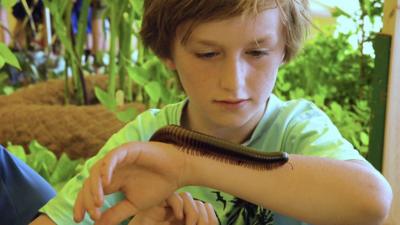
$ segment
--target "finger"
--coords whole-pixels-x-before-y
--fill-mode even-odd
[[[197,205],[193,199],[190,193],[186,192],[182,192],[184,193],[180,193],[181,197],[182,197],[184,206],[185,222],[186,225],[196,225],[196,224],[198,220],[198,212]]]
[[[215,213],[215,210],[214,210],[212,205],[209,203],[205,203],[205,207],[207,212],[209,224],[212,225],[217,225],[218,223],[218,219]]]
[[[100,167],[99,169],[100,164],[95,164],[91,170],[90,188],[91,193],[94,199],[94,202],[97,207],[101,207],[103,204],[104,197],[102,183],[100,177]]]
[[[167,203],[172,209],[176,218],[180,220],[184,219],[183,218],[183,200],[181,196],[177,193],[175,192],[167,199]]]
[[[84,217],[85,211],[83,204],[82,191],[79,191],[79,192],[75,201],[74,206],[73,213],[74,211],[74,221],[78,223],[82,221]]]
[[[102,181],[104,185],[109,185],[111,182],[113,172],[115,168],[119,163],[123,161],[127,154],[126,150],[127,149],[123,148],[121,149],[117,149],[107,154],[103,160],[102,164],[101,165],[101,170],[100,172],[102,177]]]
[[[208,223],[208,218],[207,211],[203,202],[199,201],[195,201],[196,204],[198,209],[199,214],[198,225],[207,225]]]
[[[90,188],[90,182],[91,184],[90,177],[84,182],[84,184],[82,190],[82,196],[84,204],[84,208],[86,209],[90,216],[92,220],[96,220],[100,218],[101,214],[100,209],[95,205],[94,201]]]
[[[138,211],[136,207],[131,203],[127,200],[125,199],[105,211],[101,216],[95,223],[97,225],[110,225],[119,224],[130,217],[135,215]]]

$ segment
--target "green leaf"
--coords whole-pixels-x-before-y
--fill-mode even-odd
[[[287,82],[285,82],[281,87],[281,91],[286,92],[290,90],[291,86],[291,84]]]
[[[5,86],[3,89],[4,94],[7,95],[12,95],[10,94],[14,93],[14,87],[10,86]]]
[[[143,0],[130,0],[130,2],[132,5],[135,12],[139,15],[141,15],[143,11]]]
[[[362,144],[367,146],[369,143],[369,137],[367,133],[363,132],[361,132],[360,135],[360,139]]]
[[[100,88],[99,87],[95,87],[95,94],[97,98],[103,106],[104,106],[111,111],[116,111],[117,107],[117,103],[115,98],[104,91]]]
[[[1,71],[0,74],[0,83],[4,83],[4,82],[8,81],[9,77],[9,75],[5,72]]]
[[[343,111],[341,106],[336,102],[333,102],[331,105],[332,111],[339,116],[340,115],[341,115]]]
[[[116,113],[117,118],[121,121],[125,123],[126,123],[133,120],[139,113],[137,109],[133,108],[128,108],[128,109]]]
[[[0,69],[4,66],[6,62],[5,62],[4,58],[0,55]]]
[[[300,88],[296,88],[295,90],[290,91],[290,96],[292,99],[303,98],[304,98],[305,94],[305,91],[304,90]]]
[[[147,71],[144,69],[140,67],[136,66],[132,67],[129,67],[127,68],[128,74],[130,78],[131,79],[136,83],[141,86],[145,86],[149,81],[143,76],[145,75]]]
[[[160,64],[160,60],[156,57],[154,56],[152,57],[143,64],[143,68],[148,71],[151,68],[155,66],[161,65]]]
[[[9,142],[7,146],[7,150],[12,154],[21,160],[26,163],[27,159],[27,154],[26,154],[24,149],[23,146],[19,145],[13,145]]]
[[[29,145],[29,149],[32,155],[33,154],[37,154],[44,151],[49,151],[46,147],[42,146],[38,141],[34,140],[32,141],[31,141]]]
[[[64,152],[57,163],[57,164],[48,181],[54,186],[58,183],[63,183],[73,177],[78,172],[76,168],[81,164],[83,163],[83,160],[71,160]]]
[[[314,97],[314,101],[317,106],[322,107],[324,105],[325,97],[324,95],[315,95]]]
[[[64,153],[63,153],[58,161],[52,151],[41,145],[36,141],[32,141],[29,146],[31,152],[30,154],[26,154],[23,147],[19,145],[12,145],[9,141],[7,148],[9,152],[25,162],[51,184],[55,188],[58,193],[65,184],[65,183],[73,177],[79,172],[82,167],[84,163],[84,159],[72,160]]]
[[[5,44],[0,42],[0,57],[1,55],[6,64],[7,63],[16,68],[20,70],[20,65],[17,58],[16,57],[12,52]]]
[[[51,172],[54,168],[57,162],[57,158],[56,158],[55,154],[45,147],[41,145],[35,140],[33,140],[29,145],[29,149],[31,153],[29,158],[28,156],[27,164],[35,170],[43,177],[47,180],[49,179]]]
[[[4,8],[10,8],[16,4],[17,2],[17,0],[1,0],[0,3]]]
[[[146,92],[149,96],[152,102],[158,102],[161,97],[161,88],[159,83],[155,81],[152,81],[147,84],[146,84],[144,88]]]

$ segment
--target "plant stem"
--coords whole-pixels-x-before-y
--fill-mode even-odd
[[[125,82],[126,80],[130,80],[127,74],[127,61],[125,60],[129,60],[131,56],[132,52],[132,30],[133,19],[134,21],[133,13],[131,13],[127,19],[123,17],[120,23],[120,32],[121,36],[120,41],[121,50],[119,59],[120,67],[119,73],[120,77],[119,82],[119,86],[124,92],[125,99],[129,100],[127,101],[132,101],[132,95],[131,82]],[[127,6],[128,10],[130,10],[130,5]]]
[[[111,16],[110,21],[111,19],[111,24],[110,31],[111,29],[110,48],[110,63],[109,68],[108,91],[109,95],[113,96],[115,95],[116,85],[116,49],[117,39],[118,25],[117,16],[118,18],[116,4],[111,5]]]
[[[79,77],[80,81],[81,92],[84,105],[88,105],[89,103],[87,93],[86,85],[83,73],[83,70],[80,68],[78,68]]]
[[[368,14],[366,9],[364,0],[359,0],[360,7],[362,12],[359,19],[360,19],[361,38],[359,41],[360,60],[359,65],[360,63],[360,80],[362,80],[362,82],[365,78],[365,63],[364,49],[364,45],[366,41],[365,27],[364,20]]]
[[[65,73],[64,80],[65,80],[64,87],[64,99],[66,104],[68,105],[70,101],[69,102],[70,98],[69,82],[68,77],[68,58],[65,59],[66,61]]]

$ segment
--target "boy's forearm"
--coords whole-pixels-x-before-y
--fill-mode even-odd
[[[56,225],[47,215],[43,214],[41,215],[29,224],[32,225]]]
[[[277,212],[314,224],[378,224],[386,216],[389,209],[392,196],[391,189],[385,179],[367,165],[362,165],[356,162],[333,160],[324,158],[290,155],[290,161],[283,166],[272,170],[257,170],[224,163],[207,158],[195,156],[189,156],[189,162],[190,168],[185,176],[188,185],[195,185],[211,187],[228,193]]]

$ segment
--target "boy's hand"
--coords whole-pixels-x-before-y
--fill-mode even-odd
[[[77,222],[82,221],[86,210],[93,220],[98,220],[104,214],[109,213],[119,218],[127,218],[149,208],[159,205],[175,192],[174,191],[183,186],[182,179],[182,175],[186,168],[185,162],[186,158],[184,153],[176,148],[174,145],[155,142],[132,142],[121,146],[108,153],[104,158],[95,163],[90,171],[90,175],[85,182],[77,197],[74,208],[74,218]],[[113,192],[123,192],[126,199],[118,203],[103,213],[99,210],[103,204],[105,194],[115,193]]]
[[[219,224],[213,208],[210,203],[204,203],[193,199],[190,193],[184,192],[179,194],[175,193],[171,196],[162,204],[143,211],[138,212],[134,219],[128,225],[214,225]]]

